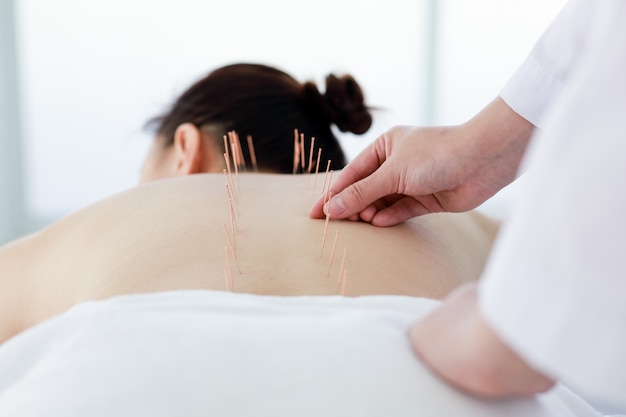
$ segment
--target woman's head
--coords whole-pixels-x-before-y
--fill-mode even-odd
[[[311,138],[315,137],[315,149],[322,148],[322,161],[331,160],[333,169],[342,168],[346,163],[346,157],[330,126],[335,124],[341,131],[359,134],[365,133],[371,125],[372,118],[359,85],[351,76],[327,76],[323,95],[313,82],[301,83],[282,71],[268,66],[255,64],[235,64],[219,68],[194,84],[178,98],[167,112],[149,121],[147,125],[155,131],[156,137],[142,173],[142,182],[174,175],[202,172],[221,172],[225,166],[223,137],[233,130],[242,138],[252,137],[259,170],[264,172],[291,173],[293,169],[294,139],[294,128],[304,134],[308,145]],[[250,161],[247,140],[240,140],[241,146],[245,157]]]

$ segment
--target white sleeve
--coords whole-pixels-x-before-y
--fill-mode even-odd
[[[510,222],[502,231],[480,285],[480,308],[486,319],[504,341],[536,368],[574,388],[591,399],[626,407],[626,160],[626,3],[622,0],[603,0],[597,2],[598,10],[591,27],[588,49],[546,122],[545,129],[532,141],[526,183]]]
[[[515,111],[536,126],[542,127],[545,113],[550,104],[561,92],[569,77],[571,72],[577,65],[581,52],[585,47],[589,28],[595,9],[595,0],[570,0],[561,11],[536,44],[527,58],[500,91],[500,97]]]

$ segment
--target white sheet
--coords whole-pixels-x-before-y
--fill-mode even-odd
[[[384,296],[351,299],[339,297],[270,297],[206,291],[181,291],[117,297],[105,301],[84,303],[61,315],[27,331],[0,346],[0,416],[153,416],[282,416],[349,417],[384,416],[545,417],[598,416],[595,412],[574,394],[561,386],[533,399],[492,402],[481,401],[455,391],[430,374],[414,357],[406,337],[407,326],[437,304],[433,300]]]

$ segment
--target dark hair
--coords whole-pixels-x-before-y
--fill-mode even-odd
[[[212,134],[223,150],[223,136],[233,130],[242,138],[241,145],[244,154],[250,155],[245,137],[252,136],[259,170],[284,173],[291,173],[293,169],[294,141],[294,129],[305,135],[307,153],[311,138],[315,137],[315,150],[322,148],[322,161],[331,160],[332,169],[342,169],[347,161],[344,153],[331,128],[334,123],[342,132],[365,133],[373,123],[369,108],[365,106],[363,91],[351,75],[327,75],[325,93],[321,94],[315,83],[309,81],[302,84],[283,71],[265,65],[244,63],[225,66],[213,71],[186,90],[174,103],[169,111],[151,120],[145,125],[165,140],[165,146],[172,145],[176,128],[183,123],[191,123],[200,129]]]

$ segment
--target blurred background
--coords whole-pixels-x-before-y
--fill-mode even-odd
[[[351,158],[386,129],[397,124],[453,124],[464,122],[495,97],[566,0],[438,0],[319,0],[307,3],[284,0],[231,0],[227,2],[188,0],[0,0],[0,244],[42,227],[64,215],[136,184],[141,163],[152,137],[142,130],[145,121],[164,110],[187,86],[216,67],[237,62],[257,62],[279,67],[302,81],[315,80],[321,88],[327,73],[352,73],[362,86],[369,104],[382,109],[374,114],[375,123],[366,136],[340,136]],[[482,207],[493,216],[504,217],[516,188],[514,183]]]

